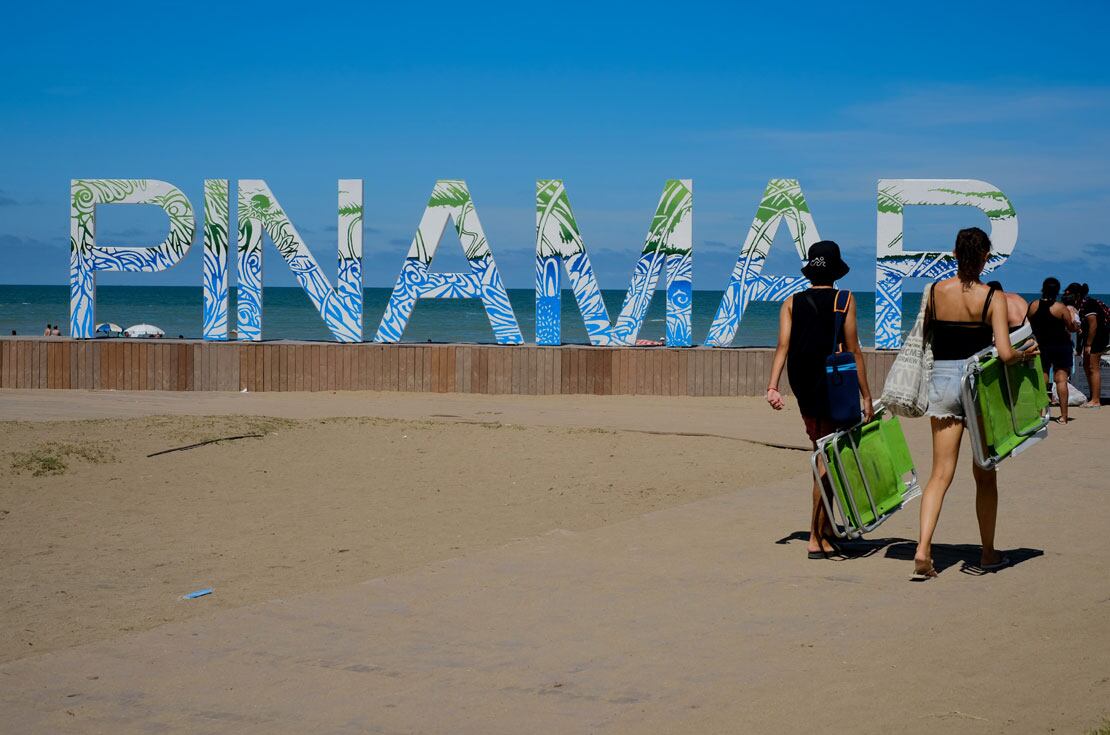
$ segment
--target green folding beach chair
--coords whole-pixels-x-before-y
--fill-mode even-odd
[[[1008,366],[998,360],[996,348],[991,347],[968,359],[961,385],[961,390],[975,463],[985,469],[993,469],[1004,460],[1025,451],[1046,437],[1049,420],[1049,399],[1044,382],[1042,363],[1039,355],[1031,361]],[[1031,330],[1026,325],[1010,335],[1014,345],[1019,346],[1031,337]]]
[[[917,475],[902,428],[897,417],[886,414],[882,404],[876,404],[875,415],[872,420],[821,438],[811,459],[813,474],[820,484],[824,470],[831,493],[823,491],[822,496],[835,533],[840,538],[855,539],[875,529],[907,502],[921,494]]]

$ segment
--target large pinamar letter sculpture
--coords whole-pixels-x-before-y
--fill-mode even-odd
[[[70,303],[70,334],[76,338],[94,338],[96,271],[151,272],[166,270],[179,262],[192,243],[196,227],[192,205],[179,189],[164,181],[145,179],[76,179],[71,182]],[[161,207],[169,217],[169,233],[162,243],[154,247],[97,246],[95,232],[96,206],[100,204],[152,204]]]
[[[262,233],[269,235],[288,266],[319,312],[326,326],[339,342],[359,342],[362,338],[363,293],[362,288],[362,220],[363,208],[361,180],[340,180],[338,184],[338,271],[335,289],[321,271],[311,253],[263,180],[240,180],[238,187],[238,306],[238,336],[240,340],[260,340],[262,324]]]
[[[726,347],[732,344],[749,301],[781,301],[808,286],[808,280],[801,276],[774,276],[761,273],[780,223],[785,219],[801,260],[807,260],[809,247],[820,240],[813,218],[798,181],[791,179],[772,179],[768,183],[723,295],[706,340],[707,346]]]
[[[536,215],[537,219],[536,252],[536,342],[541,345],[561,344],[561,312],[562,270],[565,266],[578,307],[592,345],[634,345],[664,266],[667,280],[666,345],[682,347],[691,345],[692,245],[692,181],[671,179],[666,182],[641,254],[636,263],[629,288],[616,324],[611,323],[564,186],[561,180],[537,180]]]
[[[983,273],[993,270],[1006,261],[1016,245],[1018,228],[1016,214],[1009,199],[995,187],[983,181],[964,179],[880,179],[878,183],[875,346],[880,349],[898,349],[902,343],[902,285],[904,279],[912,277],[935,279],[949,278],[957,272],[951,244],[927,251],[907,251],[904,246],[903,227],[903,209],[911,205],[961,205],[977,207],[989,217],[992,252]]]
[[[230,218],[229,211],[229,180],[219,180],[205,180],[204,187],[203,270],[202,282],[203,296],[203,320],[202,335],[205,340],[225,341],[228,337],[228,303],[229,295],[228,272],[228,261]]]
[[[435,185],[373,341],[381,343],[399,342],[418,298],[478,298],[482,301],[496,340],[500,344],[521,344],[523,339],[506,291],[482,228],[465,181],[457,180],[438,180]],[[467,273],[432,273],[430,265],[447,226],[452,220],[471,272]]]

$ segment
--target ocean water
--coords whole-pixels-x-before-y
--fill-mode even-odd
[[[168,337],[199,338],[202,327],[202,292],[200,287],[101,286],[97,289],[96,322],[114,322],[124,328],[137,323],[150,323],[163,329]],[[447,300],[418,300],[404,335],[404,342],[450,342],[491,343],[495,341],[480,301],[469,299]],[[40,335],[47,323],[60,324],[63,334],[68,332],[68,286],[0,285],[0,334]],[[264,339],[332,340],[315,308],[300,288],[268,287],[264,289],[263,330]],[[733,345],[737,346],[774,346],[777,336],[778,303],[753,302],[746,311]],[[694,291],[692,310],[694,343],[704,341],[721,297],[720,291]],[[533,289],[509,289],[509,295],[526,343],[535,342]],[[364,339],[372,340],[391,292],[387,287],[365,289],[364,318]],[[573,295],[568,290],[562,298],[563,342],[571,344],[589,344]],[[665,293],[659,292],[652,302],[639,338],[661,340],[665,332]],[[874,293],[856,292],[861,341],[864,346],[873,346]],[[906,293],[903,300],[904,330],[908,330],[920,304],[920,293]],[[611,319],[619,313],[625,294],[624,290],[606,290],[603,294]],[[233,288],[230,314],[235,313]]]

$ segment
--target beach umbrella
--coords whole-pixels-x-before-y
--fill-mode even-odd
[[[161,337],[165,334],[163,330],[153,325],[143,323],[131,326],[124,330],[129,337]]]
[[[102,334],[122,333],[122,328],[118,325],[114,323],[102,323],[97,325],[95,332]]]

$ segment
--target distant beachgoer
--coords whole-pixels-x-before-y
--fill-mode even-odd
[[[1068,402],[1069,380],[1073,365],[1071,333],[1077,329],[1067,306],[1058,301],[1061,285],[1058,279],[1050,277],[1044,280],[1040,299],[1029,306],[1029,321],[1040,350],[1046,385],[1055,384],[1060,407],[1060,423],[1068,424]]]
[[[1031,358],[1038,352],[1035,343],[1018,352],[1010,345],[1007,306],[1001,299],[994,299],[996,291],[980,281],[980,275],[992,249],[989,237],[980,228],[968,228],[958,232],[954,250],[958,268],[957,276],[937,282],[931,289],[925,331],[933,349],[934,364],[929,383],[929,407],[926,413],[930,418],[933,448],[932,472],[922,495],[920,518],[920,539],[915,553],[913,580],[923,581],[936,577],[931,551],[932,541],[945,495],[953,479],[964,429],[965,413],[961,398],[963,368],[967,358],[994,343],[1001,360],[1008,365]],[[984,470],[972,463],[976,492],[976,507],[982,543],[980,567],[989,572],[1008,565],[1011,561],[995,551],[994,542],[997,508],[997,478],[995,470]]]
[[[998,290],[999,294],[1005,297],[1006,303],[1008,322],[1011,331],[1023,325],[1026,319],[1029,307],[1029,303],[1023,297],[1016,293],[1008,292],[1004,291],[1000,282],[996,280],[987,283],[987,287]]]
[[[60,336],[61,334],[60,329],[58,325],[54,325],[52,329],[52,336]]]
[[[779,390],[779,383],[784,366],[808,434],[815,449],[817,439],[845,427],[837,425],[831,420],[825,372],[835,329],[834,304],[837,293],[834,283],[848,273],[849,267],[841,258],[839,246],[830,240],[815,243],[809,250],[809,259],[802,272],[811,283],[810,289],[788,298],[780,309],[778,340],[765,399],[776,410],[781,410],[786,403]],[[821,498],[822,489],[815,478],[812,493],[812,507],[808,550],[809,558],[822,559],[839,552],[834,541],[835,535]],[[855,298],[850,298],[843,331],[844,348],[854,354],[865,420],[873,417],[872,401],[858,336]]]
[[[45,328],[43,334],[43,336],[51,336],[52,332],[52,325],[48,323]]]
[[[1107,307],[1099,300],[1089,296],[1089,289],[1088,285],[1073,282],[1065,289],[1063,300],[1066,304],[1076,307],[1080,320],[1080,326],[1077,336],[1076,354],[1081,357],[1081,361],[1090,390],[1090,398],[1084,407],[1101,407],[1101,358],[1110,344],[1110,324],[1106,318]]]
[[[184,339],[184,336],[180,334],[179,333],[178,339]]]
[[[12,331],[11,329],[11,336],[17,336],[17,332],[14,328]]]

